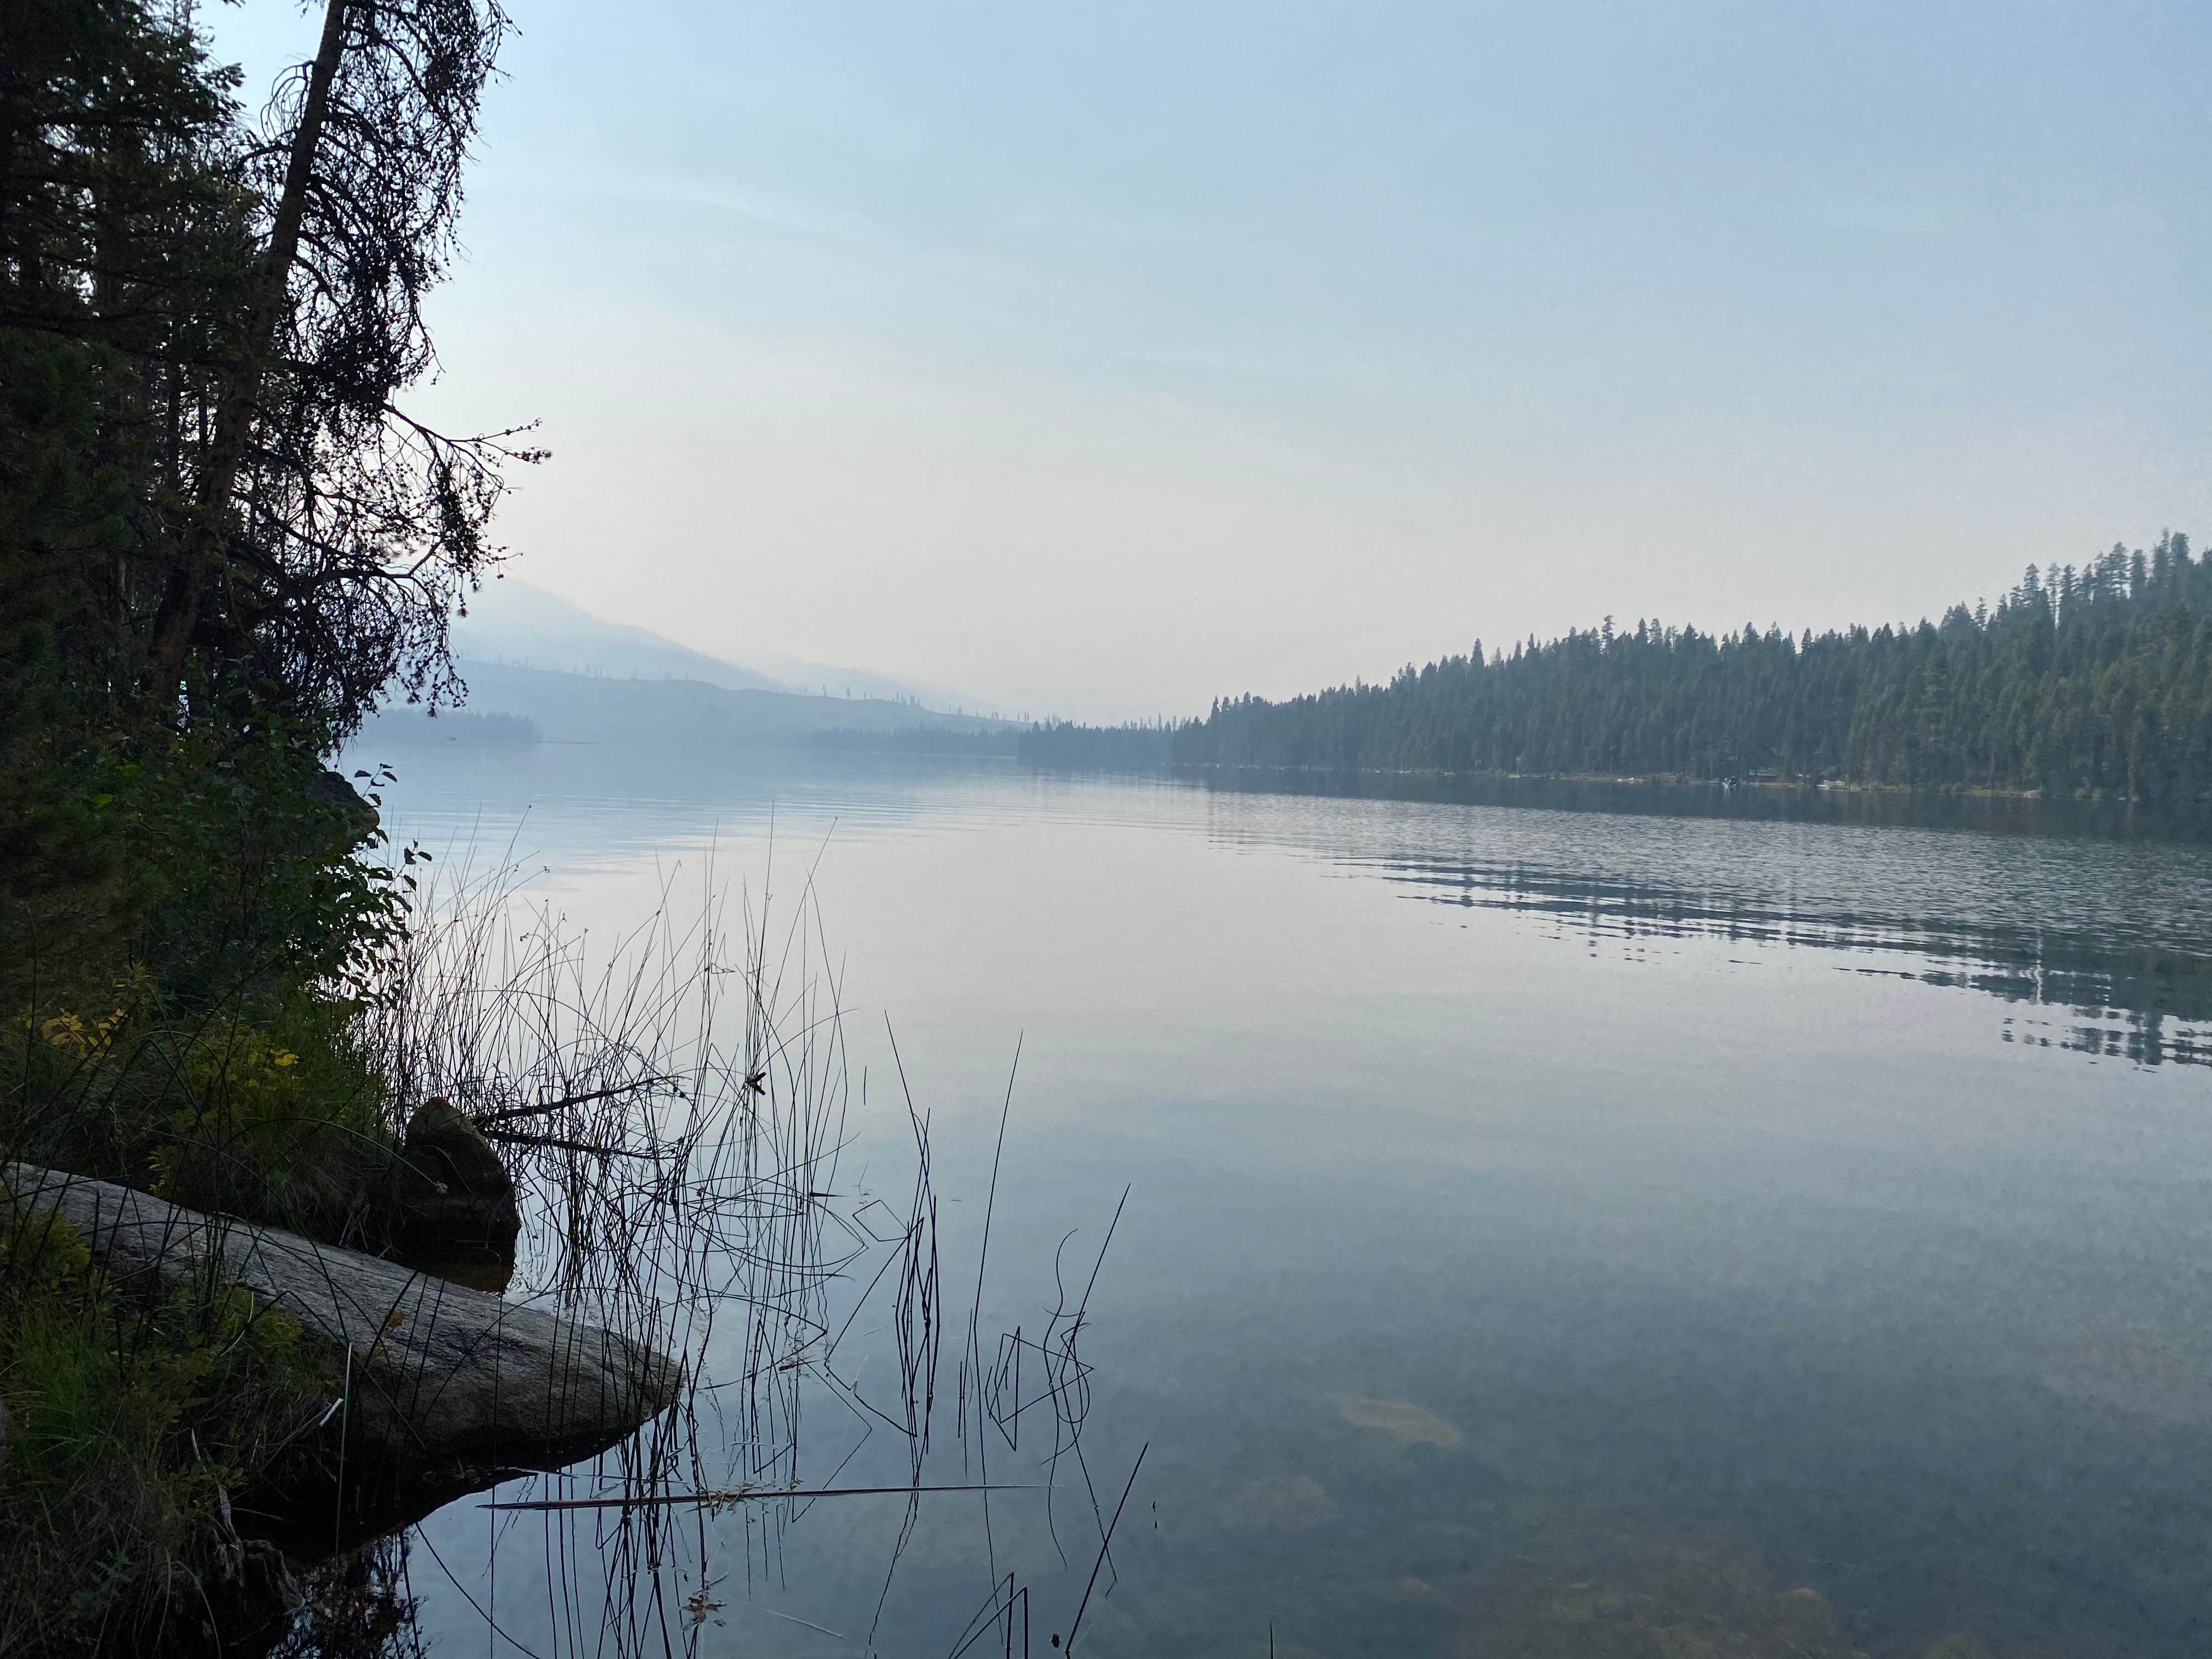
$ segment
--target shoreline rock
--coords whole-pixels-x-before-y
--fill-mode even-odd
[[[392,1256],[402,1264],[483,1291],[502,1291],[512,1275],[521,1218],[514,1184],[502,1160],[477,1124],[441,1097],[423,1100],[410,1117],[387,1202]]]

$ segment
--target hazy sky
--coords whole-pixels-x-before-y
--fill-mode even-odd
[[[594,611],[728,656],[760,647],[957,684],[1014,708],[1100,714],[1200,710],[1215,693],[1286,692],[1603,617],[1796,628],[1918,616],[2166,527],[2212,534],[2212,4],[2075,3],[1150,6],[512,3],[520,29],[490,99],[463,228],[469,254],[434,312],[448,375],[425,403],[449,423],[538,418],[555,459],[524,479],[502,526],[527,578]],[[210,11],[218,46],[259,75],[314,27],[284,3]]]

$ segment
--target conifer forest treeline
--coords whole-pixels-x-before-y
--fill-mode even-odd
[[[1648,621],[1590,629],[1407,667],[1385,684],[1352,684],[1276,702],[1249,696],[1218,702],[1206,717],[1167,731],[1040,729],[1025,735],[1030,760],[1112,764],[1146,735],[1152,757],[1183,764],[1283,768],[1413,769],[1571,775],[1845,781],[1888,786],[2100,792],[2148,799],[2188,799],[2212,793],[2212,557],[2194,558],[2185,536],[2166,534],[2148,552],[2117,547],[2081,568],[2035,569],[1993,607],[1954,605],[1940,621],[1790,636],[1773,628],[1714,634]]]

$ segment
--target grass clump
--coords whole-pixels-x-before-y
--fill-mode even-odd
[[[233,1507],[319,1414],[327,1378],[292,1322],[233,1286],[203,1282],[155,1292],[117,1286],[65,1220],[8,1206],[0,1216],[0,1392],[7,1403],[7,1462],[0,1472],[0,1651],[64,1654],[207,1649],[252,1622],[253,1609],[283,1606],[286,1570],[276,1551],[242,1539]]]

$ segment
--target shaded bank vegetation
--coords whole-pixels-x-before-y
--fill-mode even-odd
[[[324,15],[313,59],[283,78],[262,117],[245,111],[235,73],[209,61],[186,8],[32,0],[9,9],[0,82],[0,1155],[354,1248],[388,1245],[400,1099],[367,1021],[406,936],[415,854],[386,859],[374,808],[325,761],[388,692],[441,699],[459,691],[445,646],[447,615],[496,555],[486,538],[506,462],[529,458],[501,437],[447,436],[408,415],[399,400],[434,362],[420,307],[444,269],[479,100],[506,24],[496,6],[463,0],[337,0]],[[249,1628],[283,1602],[290,1569],[241,1513],[244,1495],[324,1425],[334,1358],[217,1273],[164,1290],[115,1273],[74,1229],[12,1200],[0,1209],[0,1395],[8,1408],[0,1493],[0,1649],[150,1651]]]
[[[443,1297],[514,1341],[492,1288],[535,1309],[541,1401],[570,1382],[553,1329],[682,1364],[684,1394],[648,1431],[548,1484],[547,1555],[605,1564],[600,1604],[562,1586],[556,1650],[659,1651],[697,1639],[708,1513],[737,1505],[763,1554],[796,1512],[803,1393],[822,1388],[916,1449],[891,1468],[890,1490],[921,1484],[945,1332],[924,1133],[910,1212],[836,1192],[845,1080],[834,989],[802,906],[789,933],[659,925],[630,951],[593,962],[553,916],[521,917],[504,886],[448,888],[453,907],[426,906],[427,854],[386,843],[374,777],[327,769],[389,699],[449,708],[461,695],[447,623],[499,556],[489,532],[508,464],[537,459],[507,434],[452,437],[411,416],[404,398],[435,362],[421,308],[450,253],[464,163],[506,20],[491,0],[326,0],[314,50],[253,118],[180,9],[122,0],[26,0],[7,16],[0,100],[0,1164],[26,1167],[0,1184],[0,1653],[372,1652],[409,1644],[404,1549],[385,1542],[316,1565],[434,1500],[512,1476],[490,1447],[434,1468],[410,1467],[404,1401],[438,1364]],[[1077,1310],[1063,1309],[1043,1338],[970,1339],[953,1373],[958,1457],[1022,1422],[1066,1452],[1088,1398]],[[239,1243],[305,1264],[309,1278],[415,1286],[360,1339],[239,1265]],[[830,1285],[881,1266],[845,1318],[890,1334],[901,1363],[861,1388],[858,1336],[840,1354]],[[149,1216],[157,1243],[130,1262],[99,1212],[52,1202],[56,1191]],[[1028,1351],[1028,1395],[1006,1400],[978,1356]],[[486,744],[535,741],[526,722],[464,718],[447,731]],[[709,1341],[742,1363],[705,1393]],[[1002,1580],[1006,1644],[1027,1594]],[[556,1437],[541,1463],[588,1455]]]
[[[2092,793],[2158,801],[2196,800],[2212,793],[2212,560],[2194,556],[2185,537],[2169,533],[2147,551],[2117,547],[2083,567],[2028,572],[1994,607],[1955,605],[1937,622],[1789,636],[1774,629],[1713,634],[1640,619],[1490,653],[1483,647],[1401,672],[1383,685],[1353,684],[1276,702],[1249,696],[1217,702],[1206,718],[1171,727],[1037,727],[1024,738],[1024,757],[1047,763],[1425,770],[1528,775],[1846,781],[1876,786]]]
[[[496,556],[486,536],[511,451],[500,438],[448,438],[410,416],[397,401],[434,363],[420,305],[443,269],[478,97],[505,23],[496,9],[433,0],[346,0],[330,8],[316,59],[286,77],[258,128],[235,101],[236,75],[209,63],[182,10],[35,0],[11,9],[0,113],[0,869],[6,884],[0,991],[44,1033],[50,1019],[140,1021],[247,998],[272,1030],[357,979],[400,923],[399,884],[348,854],[374,839],[374,817],[323,762],[393,688],[435,701],[458,691],[445,643],[448,614]]]

